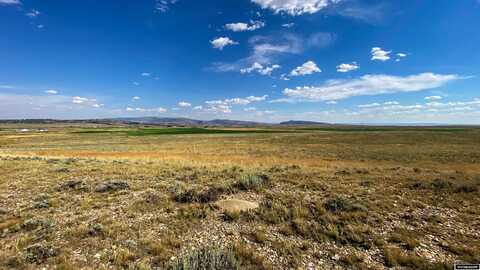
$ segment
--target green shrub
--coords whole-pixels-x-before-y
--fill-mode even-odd
[[[237,188],[237,189],[246,191],[251,190],[255,190],[257,191],[266,186],[270,183],[270,179],[267,175],[263,174],[259,174],[251,175],[253,174],[249,174],[243,176],[233,184],[233,187]]]

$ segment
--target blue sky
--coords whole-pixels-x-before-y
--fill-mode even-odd
[[[89,118],[150,116],[207,119],[223,118],[272,122],[294,119],[347,123],[429,123],[480,124],[480,91],[479,87],[480,47],[480,0],[303,0],[217,0],[67,1],[0,0],[0,119],[37,118],[76,119]]]

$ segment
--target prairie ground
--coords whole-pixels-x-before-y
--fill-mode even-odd
[[[0,128],[0,269],[194,269],[187,265],[216,265],[221,269],[451,269],[455,262],[480,263],[480,130],[472,128],[392,128],[214,129],[141,129],[125,127],[48,126],[48,132],[38,132],[35,126],[28,126],[29,132],[19,132],[20,126],[6,125]],[[248,210],[238,211],[244,205]]]

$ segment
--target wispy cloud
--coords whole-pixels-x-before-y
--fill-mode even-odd
[[[310,101],[324,101],[345,99],[350,97],[357,96],[387,94],[399,92],[412,92],[435,88],[442,86],[449,82],[463,78],[454,74],[446,75],[430,73],[420,73],[422,74],[400,77],[402,76],[380,75],[366,75],[356,79],[346,80],[331,80],[322,85],[314,87],[305,86],[294,89],[287,88],[283,92],[288,99]]]
[[[0,5],[19,5],[22,3],[18,0],[0,0]]]
[[[252,67],[256,63],[265,66],[271,65],[275,63],[276,59],[287,55],[295,55],[303,53],[307,48],[323,48],[332,44],[335,40],[335,35],[329,33],[320,32],[311,35],[307,37],[303,37],[299,35],[291,33],[284,33],[280,35],[259,35],[251,37],[248,43],[251,48],[250,55],[237,61],[230,63],[220,62],[214,63],[210,69],[220,72],[230,72],[234,71],[238,72],[242,69],[247,69]]]
[[[303,1],[295,0],[252,0],[252,2],[258,4],[264,9],[269,9],[276,13],[284,13],[289,15],[296,16],[304,14],[312,14],[317,12],[341,1],[342,0],[301,0]]]
[[[154,8],[156,12],[160,13],[164,13],[168,11],[172,5],[176,4],[179,0],[156,0],[155,2],[155,6]]]
[[[183,101],[182,101],[178,103],[178,106],[184,108],[191,107],[192,105],[191,103]]]
[[[58,94],[58,91],[57,90],[49,89],[50,90],[46,90],[45,93],[49,94],[54,95]]]
[[[33,9],[31,10],[25,14],[27,17],[34,18],[40,15],[40,12],[37,10]]]
[[[230,23],[225,25],[225,28],[234,32],[254,31],[261,28],[265,26],[265,23],[261,21],[250,21],[250,24],[246,23],[239,22],[237,23]]]

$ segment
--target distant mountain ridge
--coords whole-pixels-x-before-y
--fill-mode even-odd
[[[281,122],[278,124],[283,125],[331,125],[330,123],[322,122],[309,121],[297,120],[291,120],[289,121]]]
[[[121,118],[107,119],[113,121],[117,121],[129,123],[145,124],[154,125],[160,125],[183,126],[250,126],[269,125],[269,124],[257,122],[249,121],[232,120],[226,119],[203,120],[199,120],[187,118],[170,118],[148,117],[139,117],[135,118]]]

